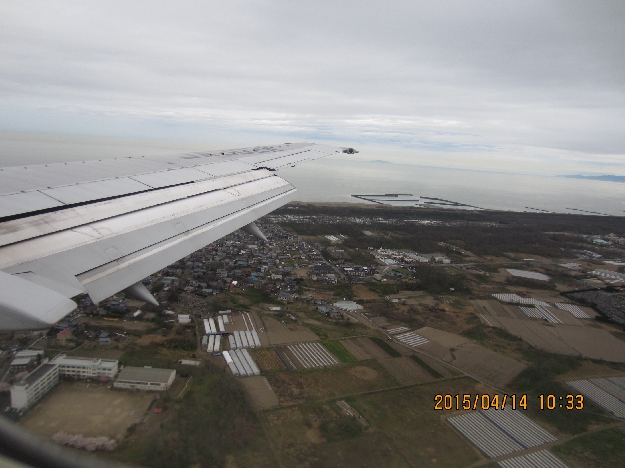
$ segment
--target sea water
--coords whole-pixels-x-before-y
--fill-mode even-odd
[[[335,159],[324,159],[305,163],[293,168],[281,169],[278,174],[293,184],[298,190],[297,200],[304,201],[364,203],[351,195],[411,194],[417,197],[426,197],[442,199],[486,209],[537,212],[542,209],[549,212],[587,214],[594,212],[606,215],[625,216],[625,183],[508,173],[374,162],[358,162]]]

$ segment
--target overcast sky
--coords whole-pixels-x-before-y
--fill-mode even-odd
[[[98,141],[148,142],[155,147],[217,148],[292,141],[328,142],[361,148],[360,157],[423,164],[558,173],[625,173],[625,2],[583,1],[324,1],[205,1],[191,2],[38,1],[0,2],[0,132],[5,144],[0,159],[13,161],[25,141],[44,143],[50,138],[99,137]]]

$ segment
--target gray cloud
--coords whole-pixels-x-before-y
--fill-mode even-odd
[[[611,162],[624,156],[625,65],[623,61],[625,5],[621,2],[543,1],[504,2],[324,1],[309,2],[248,1],[240,2],[3,2],[0,6],[0,110],[0,130],[10,131],[75,133],[210,143],[221,133],[231,142],[259,139],[314,139],[346,142],[357,145],[462,154],[469,160],[478,153],[495,164],[518,158],[540,165],[547,160],[567,164]]]

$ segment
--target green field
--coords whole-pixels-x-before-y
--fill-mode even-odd
[[[322,343],[327,349],[343,363],[355,362],[359,361],[338,341],[327,341]]]

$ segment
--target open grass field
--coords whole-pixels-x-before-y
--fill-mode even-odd
[[[468,377],[451,380],[439,382],[355,397],[348,401],[369,423],[372,431],[383,433],[411,465],[420,467],[439,466],[452,467],[469,465],[483,458],[469,443],[446,423],[443,418],[450,415],[433,409],[435,394],[477,393],[483,391],[483,386]]]
[[[324,347],[330,351],[340,362],[346,363],[353,362],[357,362],[358,360],[355,356],[350,353],[341,342],[337,341],[327,341],[322,343]]]
[[[72,434],[81,434],[86,437],[93,437],[104,436],[118,440],[122,440],[128,427],[142,419],[152,400],[157,397],[154,393],[136,392],[131,392],[109,389],[106,385],[101,386],[93,383],[75,382],[62,382],[36,407],[24,418],[20,422],[21,426],[41,436],[48,438],[60,431]]]
[[[281,404],[299,403],[326,398],[330,398],[397,386],[398,382],[376,362],[348,364],[344,366],[302,371],[276,373],[267,375],[268,381],[278,396]]]
[[[362,432],[362,429],[348,427],[351,422],[348,417],[337,414],[329,404],[312,409],[306,406],[292,407],[263,412],[261,418],[282,466],[311,468],[320,467],[359,467],[363,466],[379,468],[401,468],[410,466],[397,451],[389,440],[382,434]],[[331,425],[338,426],[344,423],[347,427],[338,433],[329,429]]]
[[[292,467],[406,467],[410,466],[429,467],[443,466],[448,467],[467,466],[484,458],[442,419],[443,414],[433,409],[433,398],[436,393],[459,393],[480,391],[481,387],[474,380],[462,378],[455,380],[422,385],[406,389],[392,390],[348,398],[349,404],[365,418],[369,424],[367,428],[357,427],[358,423],[343,414],[333,400],[315,404],[305,404],[266,411],[261,414],[266,433],[271,442],[282,465]]]

